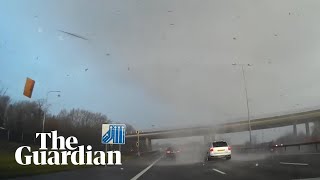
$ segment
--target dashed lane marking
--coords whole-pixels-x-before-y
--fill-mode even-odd
[[[136,180],[140,177],[146,172],[155,164],[162,158],[162,156],[156,160],[146,168],[139,173],[135,176],[132,178],[130,179],[132,180]]]
[[[280,164],[288,165],[292,165],[303,166],[307,166],[310,164],[302,163],[298,163],[284,162],[280,162]]]
[[[226,173],[217,169],[213,168],[212,170],[213,170],[221,174],[225,175]]]

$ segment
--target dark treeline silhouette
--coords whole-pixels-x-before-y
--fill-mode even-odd
[[[44,114],[46,111],[46,118],[44,131],[47,132],[57,130],[59,135],[66,137],[73,136],[77,137],[80,145],[92,145],[94,150],[98,150],[104,149],[104,145],[101,144],[101,124],[106,123],[113,123],[106,115],[82,109],[61,110],[57,115],[48,114],[48,106],[44,100],[30,101],[21,101],[13,102],[9,96],[4,95],[0,89],[0,125],[1,129],[0,138],[6,140],[24,143],[25,144],[39,144],[39,138],[35,139],[35,133],[42,132],[42,126]],[[132,132],[136,130],[129,124],[127,124],[127,132]],[[129,146],[125,146],[121,149],[124,151],[133,149]]]

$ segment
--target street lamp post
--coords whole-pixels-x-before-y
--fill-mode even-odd
[[[48,91],[46,95],[45,103],[46,105],[48,101],[48,97],[50,93],[59,93],[62,91]],[[45,122],[46,118],[46,110],[44,110],[44,113],[42,127],[42,133],[44,133]]]
[[[252,144],[252,136],[251,127],[250,112],[248,97],[247,86],[246,78],[245,77],[244,66],[248,66],[246,67],[252,66],[252,64],[240,64],[234,63],[231,65],[237,66],[241,66],[243,78],[244,84],[245,95],[246,99],[247,113],[248,127],[249,131],[250,145]]]

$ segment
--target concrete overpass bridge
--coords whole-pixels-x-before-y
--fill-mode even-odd
[[[233,133],[238,132],[249,131],[249,125],[247,120],[244,121],[241,121],[202,127],[196,127],[176,129],[158,131],[140,132],[139,135],[135,133],[126,135],[126,139],[129,141],[137,141],[138,137],[139,136],[140,144],[144,146],[148,149],[151,149],[151,139],[157,139],[176,138],[181,137],[200,136],[204,136],[205,140],[209,140],[213,136],[216,134]],[[297,136],[297,124],[305,124],[306,132],[307,136],[310,136],[310,131],[309,122],[320,122],[320,110],[312,110],[314,111],[309,111],[278,116],[257,119],[251,120],[251,130],[258,130],[272,128],[288,126],[293,126],[293,134]]]

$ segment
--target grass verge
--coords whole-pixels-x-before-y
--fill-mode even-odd
[[[47,165],[40,166],[32,165],[25,166],[17,164],[14,157],[14,153],[4,152],[0,152],[0,178],[8,178],[22,176],[28,176],[33,175],[50,173],[69,170],[88,167],[95,167],[93,166],[85,166],[65,165],[60,166],[52,165],[53,166]]]

